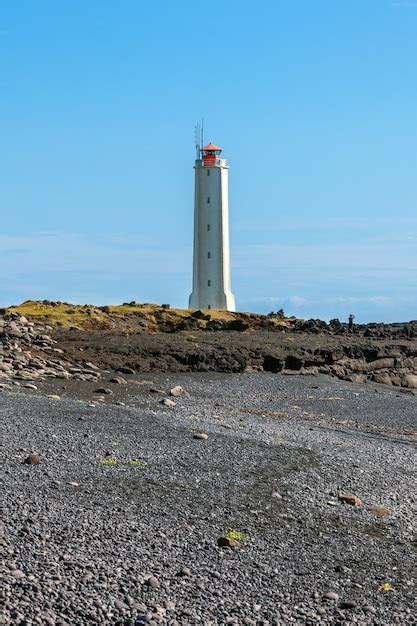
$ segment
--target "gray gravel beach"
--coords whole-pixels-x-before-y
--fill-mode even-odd
[[[3,437],[5,519],[3,576],[5,596],[2,624],[214,624],[416,624],[414,594],[416,457],[415,452],[417,398],[410,393],[377,384],[360,385],[322,376],[310,377],[254,374],[162,374],[131,377],[127,384],[113,385],[102,402],[92,402],[92,388],[68,380],[59,400],[45,397],[56,389],[4,390],[0,396]],[[229,533],[239,541],[236,547],[218,547],[218,540]],[[169,390],[180,384],[190,397],[170,397]],[[361,507],[340,500],[343,495],[357,495]],[[30,453],[39,454],[40,464],[23,463]]]

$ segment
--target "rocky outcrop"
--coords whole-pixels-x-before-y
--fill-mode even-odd
[[[57,346],[57,342],[47,332],[53,329],[47,326],[29,321],[26,317],[20,315],[7,313],[0,317],[0,389],[13,385],[37,389],[34,383],[47,378],[67,379],[72,378],[83,380],[97,380],[100,376],[98,368],[91,363],[80,367],[62,358],[64,351]]]
[[[91,307],[49,302],[37,303],[29,302],[21,306],[31,312],[26,316],[17,311],[18,307],[3,311],[0,315],[0,384],[31,384],[48,377],[96,381],[102,369],[129,373],[158,371],[175,372],[232,372],[265,371],[287,375],[314,375],[320,373],[355,382],[371,381],[412,389],[417,389],[417,322],[357,325],[352,328],[336,319],[327,323],[317,319],[307,320],[284,318],[281,312],[267,315],[204,311],[191,312],[129,302],[121,307]],[[79,326],[64,326],[68,319],[76,321]],[[41,322],[54,319],[55,327]]]

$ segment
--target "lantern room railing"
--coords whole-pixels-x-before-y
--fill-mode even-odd
[[[203,158],[204,159],[197,159],[196,161],[196,165],[207,167],[228,167],[228,162],[226,159],[216,158],[213,162],[213,160],[208,161]]]

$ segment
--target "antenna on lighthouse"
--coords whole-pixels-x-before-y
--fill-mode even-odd
[[[196,123],[194,127],[194,134],[196,153],[196,160],[200,159],[200,149],[201,131],[200,124]]]
[[[204,136],[203,138],[204,132],[204,117],[202,117],[201,128],[201,148],[203,148],[204,144]]]

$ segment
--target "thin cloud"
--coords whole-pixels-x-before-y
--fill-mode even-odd
[[[0,247],[0,256],[12,256],[17,255],[24,254],[30,251],[29,249],[25,248],[11,248],[4,250],[3,251]]]

